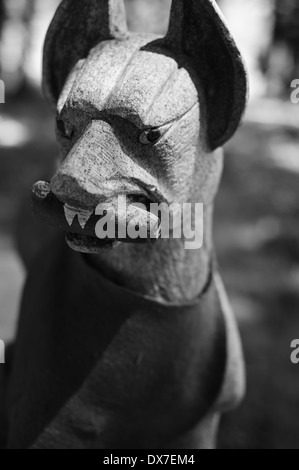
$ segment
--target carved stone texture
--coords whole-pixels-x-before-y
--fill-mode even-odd
[[[239,52],[214,1],[207,0],[173,1],[168,32],[165,37],[148,34],[135,34],[127,32],[123,1],[115,0],[64,0],[58,10],[47,34],[44,55],[44,91],[53,106],[57,107],[58,139],[62,164],[51,181],[51,190],[61,203],[76,209],[91,211],[103,200],[113,201],[120,194],[134,196],[137,201],[177,203],[200,202],[205,204],[203,249],[195,254],[186,252],[182,240],[159,241],[155,246],[134,247],[123,244],[106,257],[101,255],[101,247],[98,243],[99,257],[92,262],[100,264],[110,277],[117,276],[129,287],[142,292],[171,299],[195,297],[203,287],[208,276],[212,246],[211,240],[213,204],[222,170],[222,156],[219,147],[230,138],[239,124],[246,103],[247,89],[246,75]],[[147,145],[143,138],[150,129],[155,129],[158,140]],[[79,247],[83,246],[82,240],[77,239]],[[149,267],[145,273],[142,268],[145,264]],[[94,240],[90,242],[94,254]]]
[[[245,107],[247,92],[246,76],[238,50],[214,1],[208,0],[173,0],[168,34],[164,37],[148,34],[131,34],[126,30],[123,2],[119,0],[63,0],[50,27],[46,40],[44,59],[44,90],[52,105],[57,107],[57,135],[60,152],[60,165],[50,184],[40,183],[34,187],[34,200],[38,212],[59,225],[69,222],[77,210],[78,220],[70,226],[67,241],[72,248],[85,254],[81,256],[58,243],[49,248],[31,274],[25,292],[12,390],[13,402],[10,447],[35,442],[35,447],[102,448],[143,447],[209,448],[213,445],[219,413],[236,405],[244,394],[244,368],[238,333],[216,266],[212,236],[213,206],[222,172],[223,156],[220,146],[230,138],[237,128]],[[185,250],[185,239],[160,239],[151,244],[116,243],[115,239],[110,240],[111,250],[107,252],[107,242],[102,243],[91,236],[87,215],[93,212],[98,204],[107,201],[113,209],[119,195],[127,195],[131,201],[176,203],[180,206],[187,202],[204,204],[204,242],[201,249]],[[29,435],[23,425],[36,416]],[[18,391],[23,383],[27,385],[20,398]],[[133,215],[142,224],[143,213]],[[34,356],[34,371],[28,366]],[[66,219],[62,224],[63,208]]]

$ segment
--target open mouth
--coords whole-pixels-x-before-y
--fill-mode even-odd
[[[63,204],[54,194],[51,190],[48,182],[41,181],[35,184],[32,189],[32,197],[34,214],[42,221],[66,232],[66,241],[74,250],[87,253],[95,253],[112,248],[120,242],[127,243],[153,243],[159,239],[161,231],[160,226],[160,219],[149,210],[152,202],[146,194],[139,194],[120,196],[105,202],[105,206],[108,210],[99,211],[99,206],[93,210],[84,209],[67,204]],[[108,217],[108,223],[111,219],[112,229],[111,234],[107,230],[99,235],[97,227],[103,217]],[[133,230],[138,231],[139,236],[132,236]]]

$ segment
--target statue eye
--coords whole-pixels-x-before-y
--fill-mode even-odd
[[[73,127],[67,123],[60,119],[58,119],[57,122],[57,127],[58,131],[62,134],[62,136],[69,140],[71,140],[75,133],[75,131]]]
[[[146,145],[152,145],[158,142],[162,136],[162,134],[160,130],[158,129],[149,129],[151,130],[146,130],[141,133],[139,137],[139,140],[141,144]]]

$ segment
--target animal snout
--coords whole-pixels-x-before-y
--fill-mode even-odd
[[[54,176],[51,182],[51,190],[61,202],[66,203],[72,206],[90,209],[94,209],[101,201],[101,197],[98,186],[94,184],[89,180],[85,178],[81,175],[77,175],[59,170]]]

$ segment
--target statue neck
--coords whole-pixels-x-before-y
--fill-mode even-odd
[[[93,266],[100,270],[102,274],[117,284],[142,295],[148,296],[159,301],[174,303],[186,303],[196,298],[204,289],[210,274],[212,250],[212,221],[213,207],[204,210],[204,242],[202,248],[194,250],[186,250],[185,245],[186,239],[162,239],[154,244],[145,245],[133,244],[121,244],[113,250],[97,256],[90,256],[89,259]]]

